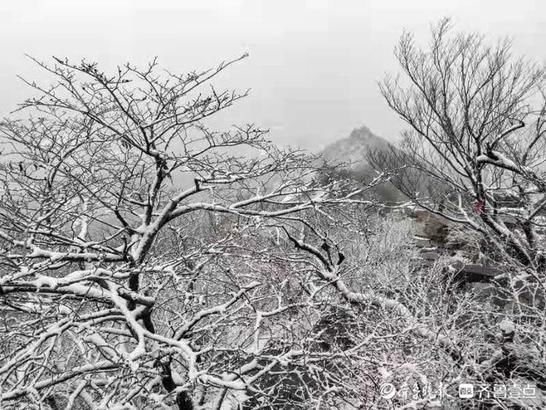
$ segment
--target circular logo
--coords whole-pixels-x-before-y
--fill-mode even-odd
[[[382,383],[379,388],[379,392],[381,397],[387,399],[391,399],[395,396],[396,392],[396,389],[394,385],[390,383]]]

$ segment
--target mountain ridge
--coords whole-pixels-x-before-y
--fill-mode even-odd
[[[374,134],[367,126],[363,125],[352,130],[350,134],[346,137],[333,142],[325,147],[322,151],[322,157],[329,163],[353,170],[368,169],[373,169],[368,161],[367,157],[370,152],[374,150],[385,151],[395,147],[385,139]]]
[[[373,133],[367,126],[364,125],[352,130],[349,136],[333,142],[323,149],[321,155],[327,166],[332,168],[326,173],[329,178],[340,179],[348,178],[358,183],[366,184],[373,180],[380,173],[369,163],[369,155],[375,151],[386,153],[390,153],[396,147],[385,139]],[[400,201],[405,200],[405,196],[390,182],[386,182],[377,186],[367,193],[384,203],[394,203]]]

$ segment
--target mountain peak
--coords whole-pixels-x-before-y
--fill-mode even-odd
[[[322,153],[323,158],[331,165],[339,165],[343,171],[339,176],[344,178],[348,177],[360,183],[368,183],[376,177],[377,173],[373,166],[368,162],[370,153],[377,151],[382,152],[390,152],[393,147],[388,141],[376,135],[367,126],[362,126],[353,130],[348,137],[336,141],[325,148]],[[405,199],[404,195],[399,192],[394,185],[389,182],[375,187],[364,195],[366,198],[373,197],[377,198],[386,203],[396,203]],[[337,171],[332,171],[335,172],[329,176],[336,175]]]
[[[367,126],[363,125],[361,127],[353,129],[349,137],[351,139],[366,139],[376,137]]]
[[[387,141],[373,133],[368,127],[363,125],[361,127],[353,129],[348,137],[338,140],[326,147],[323,152],[324,158],[333,163],[348,162],[353,164],[353,167],[359,168],[367,165],[366,157],[369,152],[376,149],[383,150],[388,149],[390,145]]]

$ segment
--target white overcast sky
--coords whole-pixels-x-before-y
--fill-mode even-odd
[[[457,29],[479,31],[495,39],[501,36],[513,37],[515,53],[527,55],[541,62],[546,60],[546,1],[542,0],[395,0],[156,0],[152,1],[126,0],[1,0],[0,5],[0,66],[0,116],[6,116],[29,92],[16,78],[16,73],[32,79],[43,79],[44,75],[23,55],[29,54],[43,60],[54,56],[92,60],[110,66],[127,62],[143,64],[157,55],[162,66],[176,72],[206,68],[249,51],[250,57],[229,70],[215,83],[222,87],[252,88],[250,97],[222,115],[218,125],[253,123],[272,130],[272,140],[284,144],[295,144],[314,150],[345,136],[354,128],[365,124],[378,134],[394,140],[403,126],[386,106],[378,92],[377,83],[386,73],[396,70],[392,49],[404,28],[424,36],[430,24],[445,16],[452,17]]]

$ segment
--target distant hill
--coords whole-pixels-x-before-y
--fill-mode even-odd
[[[370,164],[368,159],[370,154],[374,152],[381,152],[388,153],[396,149],[386,140],[376,135],[367,126],[363,126],[352,131],[348,137],[339,140],[327,146],[322,152],[322,156],[328,165],[339,165],[339,169],[333,169],[327,172],[329,178],[347,178],[352,179],[360,183],[367,183],[377,176],[377,173]],[[384,202],[391,203],[401,201],[407,198],[390,183],[387,183],[374,189],[373,194],[376,198]]]
[[[348,137],[339,140],[327,146],[322,152],[323,158],[330,163],[339,164],[341,163],[350,165],[347,167],[352,170],[371,169],[367,159],[367,155],[374,150],[387,151],[393,146],[383,138],[376,135],[366,126],[361,127],[353,130]]]

